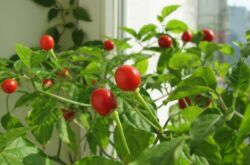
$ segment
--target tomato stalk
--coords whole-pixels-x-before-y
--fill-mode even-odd
[[[57,95],[55,95],[51,93],[45,91],[39,90],[38,89],[39,92],[49,96],[55,98],[59,100],[73,104],[84,107],[91,107],[91,105],[89,104],[82,103],[68,99]]]
[[[116,123],[121,137],[123,145],[128,155],[130,155],[130,151],[128,146],[127,143],[124,133],[124,131],[120,120],[119,115],[117,111],[114,111],[112,114],[112,116]]]
[[[142,106],[143,105],[146,110],[152,118],[154,121],[156,125],[157,123],[158,128],[160,131],[161,132],[162,132],[162,128],[159,123],[157,119],[153,113],[152,110],[141,95],[140,92],[139,88],[137,88],[134,93],[135,94],[136,98],[139,102],[139,104],[140,102]]]

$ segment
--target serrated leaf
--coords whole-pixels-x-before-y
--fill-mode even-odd
[[[166,27],[166,31],[172,31],[170,32],[180,33],[188,30],[188,27],[184,22],[174,19],[172,20],[171,20],[167,23]]]
[[[91,22],[92,20],[88,12],[85,8],[79,7],[78,7],[74,9],[73,12],[73,16],[77,19],[84,21]]]
[[[30,64],[32,53],[33,51],[29,48],[23,45],[19,44],[17,44],[16,47],[16,52],[19,57],[24,64],[28,67],[32,66],[31,65],[31,62]]]

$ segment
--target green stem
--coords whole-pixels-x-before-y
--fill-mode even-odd
[[[130,151],[128,146],[126,140],[123,129],[122,125],[120,121],[119,115],[117,111],[114,111],[112,114],[112,116],[116,123],[122,140],[122,142],[126,151],[128,155],[130,155]]]
[[[62,140],[59,138],[58,150],[57,151],[56,157],[59,158],[60,158],[60,154],[62,145]]]
[[[160,133],[161,132],[157,126],[144,116],[139,110],[135,108],[135,110],[141,118],[142,118],[150,125]]]
[[[9,99],[10,95],[8,94],[6,97],[6,107],[8,114],[10,112],[9,109]]]
[[[218,98],[223,110],[226,112],[228,111],[228,109],[223,100],[223,99],[220,94],[216,92],[216,94]]]
[[[55,95],[51,93],[45,91],[39,90],[38,89],[39,92],[54,98],[59,100],[73,104],[84,107],[91,107],[91,105],[89,104],[82,103],[68,99],[57,95]]]
[[[48,158],[52,160],[61,164],[62,165],[67,165],[64,161],[59,158],[52,156],[48,156]]]
[[[153,113],[151,109],[142,96],[141,96],[139,88],[138,87],[134,93],[136,97],[139,102],[140,103],[141,103],[152,118],[159,128],[161,131],[162,129],[158,121]]]

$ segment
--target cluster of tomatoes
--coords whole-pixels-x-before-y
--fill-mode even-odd
[[[168,48],[172,46],[173,42],[171,37],[167,35],[163,35],[158,39],[158,43],[159,47],[164,48]],[[208,29],[204,29],[202,30],[203,36],[203,41],[205,41],[210,42],[214,40],[215,36],[214,32],[212,30]],[[193,34],[189,31],[184,31],[181,37],[181,38],[184,43],[191,42],[193,38]]]
[[[92,106],[100,115],[105,116],[111,113],[117,107],[117,103],[114,94],[110,90],[103,88],[96,88],[92,93],[91,98],[91,102]],[[115,80],[117,85],[121,90],[126,91],[135,91],[139,86],[141,82],[141,78],[139,72],[135,67],[128,65],[124,65],[117,68],[115,75]],[[13,93],[17,90],[18,86],[18,82],[14,79],[6,79],[2,84],[2,89],[5,93],[9,94]],[[53,38],[49,35],[43,35],[40,39],[40,45],[41,49],[48,51],[54,49],[55,44]],[[164,48],[168,48],[172,46],[172,38],[167,35],[162,35],[158,40],[159,47]],[[210,42],[214,39],[214,32],[208,29],[203,29],[203,40]],[[177,100],[181,109],[185,109],[189,105],[191,105],[191,101],[189,97]],[[75,111],[68,111],[64,109],[62,111],[64,115],[65,120],[69,121],[73,119],[75,115]],[[115,47],[113,42],[110,40],[106,40],[103,44],[103,48],[107,51],[112,51]],[[182,38],[183,42],[192,42],[192,33],[189,31],[187,31],[182,34]],[[49,79],[45,79],[42,83],[43,87],[46,89],[50,88],[53,84],[53,80]],[[63,68],[60,72],[57,73],[58,77],[66,77],[69,75],[69,71],[67,68]],[[196,97],[196,101],[199,101],[203,96],[199,95]],[[206,104],[207,106],[211,103],[209,99]],[[97,83],[94,79],[93,84]]]

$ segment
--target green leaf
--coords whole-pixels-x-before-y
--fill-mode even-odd
[[[137,33],[134,29],[126,27],[121,27],[120,29],[125,32],[129,33],[131,35],[135,38],[137,39],[138,37]]]
[[[38,51],[40,52],[36,52],[32,54],[31,59],[31,65],[32,67],[40,65],[42,62],[46,61],[48,56],[48,52],[46,51]]]
[[[5,128],[7,130],[14,128],[16,128],[23,127],[23,126],[20,121],[9,113],[8,113],[1,118],[1,123],[4,129]]]
[[[57,123],[56,127],[60,138],[66,143],[69,144],[69,145],[74,152],[76,153],[77,151],[77,147],[76,138],[75,134],[70,127],[65,121],[64,118],[61,118]]]
[[[191,68],[196,67],[201,65],[201,61],[200,60],[196,55],[188,53],[180,53],[173,55],[170,59],[168,65],[171,68],[175,70],[180,70],[186,68]]]
[[[163,142],[158,145],[154,146],[143,151],[141,154],[134,162],[128,164],[131,165],[150,165],[154,164],[161,165],[178,165],[178,161],[181,154],[182,149],[185,140],[181,137],[180,137],[168,142]]]
[[[195,154],[201,156],[205,157],[206,159],[207,161],[208,159],[209,164],[214,165],[224,165],[223,162],[223,161],[218,144],[216,144],[212,138],[209,139],[205,141],[202,141],[192,149]]]
[[[166,31],[172,31],[170,32],[180,33],[188,30],[188,27],[184,22],[174,19],[172,20],[171,20],[167,23],[166,27]]]
[[[55,106],[54,102],[48,100],[43,98],[37,98],[37,100],[33,102],[32,106],[32,110],[28,113],[28,115],[26,119],[27,123],[31,126],[37,126],[37,127],[33,132],[34,135],[37,141],[42,144],[46,144],[50,139],[52,135],[53,129],[54,124],[58,117],[58,111],[56,107]]]
[[[31,49],[23,45],[19,44],[17,44],[16,47],[16,52],[19,57],[24,64],[28,67],[29,67],[31,66],[31,62],[30,64],[31,60],[32,53],[33,51]]]
[[[145,25],[139,30],[139,34],[138,32],[139,38],[140,38],[145,35],[153,31],[156,31],[154,30],[158,27],[156,25],[152,24],[148,24],[146,25]]]
[[[19,128],[14,128],[9,130],[5,133],[4,134],[0,134],[0,150],[2,150],[16,139],[19,137],[20,137],[28,133],[36,127],[31,127],[29,128],[25,127],[21,127]]]
[[[56,2],[56,0],[34,0],[32,1],[40,5],[45,7],[49,7],[53,6]]]
[[[96,156],[89,156],[91,157],[86,157],[80,160],[75,162],[73,165],[122,165],[122,163],[114,160],[110,160],[104,157]]]
[[[247,30],[245,33],[245,37],[248,42],[250,41],[250,30]]]
[[[217,81],[215,75],[213,71],[210,67],[203,67],[199,68],[193,72],[192,77],[200,77],[205,81],[206,85],[213,89],[216,89],[217,83]]]
[[[239,147],[243,141],[247,136],[248,134],[249,136],[250,130],[250,105],[249,103],[245,111],[244,116],[241,122],[238,134],[237,133],[237,138],[235,144],[236,147]]]
[[[117,153],[122,160],[126,162],[133,160],[144,150],[149,147],[150,143],[151,145],[151,140],[153,140],[153,135],[150,133],[143,130],[137,129],[127,124],[124,124],[123,127],[125,133],[125,137],[129,148],[131,153],[132,154],[128,155],[127,154],[121,139],[118,128],[116,126],[114,137],[114,142]]]
[[[69,22],[64,25],[66,29],[67,28],[72,28],[76,25],[72,22]]]
[[[232,68],[231,73],[229,73],[228,79],[230,82],[230,83],[234,88],[239,89],[243,91],[245,91],[249,88],[250,84],[250,69],[248,65],[243,62],[239,62],[237,65]]]
[[[40,165],[52,165],[51,161],[35,146],[30,142],[20,137],[16,139],[3,150],[0,154],[0,160],[1,164],[6,165],[14,164],[15,165],[35,165],[33,164]]]
[[[73,10],[73,16],[77,19],[84,21],[91,22],[92,20],[88,12],[85,8],[79,7],[77,7],[77,8]]]
[[[221,52],[225,55],[228,55],[233,56],[234,54],[234,50],[230,45],[226,44],[221,44],[220,47],[221,45],[220,52]]]
[[[201,50],[207,54],[210,54],[220,49],[220,46],[214,42],[212,42],[202,41],[201,43],[200,41],[199,47]]]
[[[172,13],[180,7],[180,5],[169,5],[171,6],[167,6],[162,9],[161,14],[161,19],[163,20]]]
[[[136,62],[135,67],[136,65],[136,67],[139,71],[141,75],[145,74],[147,71],[149,63],[148,59],[146,59]]]
[[[49,22],[57,16],[59,12],[59,9],[55,8],[51,8],[48,13],[48,22]]]
[[[85,35],[83,31],[80,29],[78,30],[76,30],[72,32],[72,39],[75,45],[78,46],[82,44],[84,39],[84,35]]]
[[[193,122],[191,125],[190,131],[190,135],[191,139],[194,144],[198,142],[198,143],[205,139],[210,135],[220,128],[224,123],[225,121],[224,117],[220,114],[218,109],[206,109],[206,111],[205,111],[198,116]]]
[[[34,92],[32,93],[26,93],[24,94],[20,97],[19,98],[16,102],[14,108],[19,108],[17,107],[25,106],[27,105],[35,99],[38,94],[36,93],[38,92]]]
[[[246,43],[248,44],[244,45],[244,48],[243,45],[241,43],[237,43],[241,46],[238,47],[242,47],[240,52],[241,52],[242,57],[246,57],[247,58],[250,54],[250,43]]]

